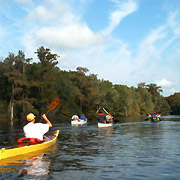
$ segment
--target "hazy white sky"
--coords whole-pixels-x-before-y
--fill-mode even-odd
[[[167,96],[176,92],[180,92],[180,0],[83,0],[0,0],[0,57],[4,58],[7,57],[9,52],[17,54],[19,50],[23,50],[27,58],[32,57],[34,62],[38,60],[34,53],[41,45],[51,49],[52,53],[56,53],[60,56],[58,65],[60,69],[69,70],[75,70],[79,66],[88,68],[91,73],[97,74],[99,79],[109,80],[115,84],[122,84],[136,87],[138,83],[143,82],[148,84],[155,83],[163,88],[163,95]]]

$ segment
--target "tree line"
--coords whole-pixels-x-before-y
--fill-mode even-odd
[[[61,106],[53,113],[58,117],[64,119],[68,119],[75,113],[84,113],[90,119],[96,118],[99,107],[104,107],[116,117],[121,116],[125,116],[144,115],[155,111],[163,115],[180,112],[180,104],[178,100],[180,96],[177,92],[175,95],[175,99],[173,95],[169,97],[164,97],[160,94],[162,91],[161,87],[154,84],[146,84],[143,82],[139,83],[137,87],[129,87],[125,85],[118,84],[114,84],[108,80],[98,79],[96,74],[90,74],[88,69],[84,67],[77,67],[76,71],[65,71],[60,69],[57,65],[59,56],[51,52],[51,50],[42,46],[38,48],[36,52],[38,61],[36,62],[32,62],[33,58],[26,58],[23,51],[19,51],[17,55],[9,53],[8,57],[0,61],[0,110],[1,116],[8,116],[11,120],[16,119],[23,119],[27,113],[32,112],[39,115],[45,112],[49,104],[55,97],[59,97],[61,100]]]

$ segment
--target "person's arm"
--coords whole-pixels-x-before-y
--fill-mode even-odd
[[[47,118],[45,114],[42,115],[42,116],[45,121],[46,121],[50,128],[51,126],[52,128],[52,124],[51,123]]]

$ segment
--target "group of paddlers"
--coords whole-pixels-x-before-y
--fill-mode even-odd
[[[155,112],[151,114],[147,114],[147,118],[145,119],[147,122],[148,119],[155,120],[160,120],[161,114],[158,114]]]
[[[106,116],[103,112],[102,112],[98,114],[97,121],[100,123],[112,123],[113,122],[113,118],[109,112]],[[81,115],[79,119],[79,117],[76,112],[72,117],[71,119],[74,120],[82,120],[86,121],[87,119],[84,114]]]
[[[154,113],[150,114],[147,115],[147,118],[154,119],[159,119],[161,115],[156,113],[155,111]]]
[[[102,112],[98,114],[97,121],[100,123],[112,123],[113,122],[113,118],[109,112],[106,116],[103,112]]]
[[[72,117],[71,119],[74,120],[80,120],[87,121],[87,119],[83,113],[80,117],[79,119],[79,117],[76,112]]]

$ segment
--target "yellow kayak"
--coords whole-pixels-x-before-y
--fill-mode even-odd
[[[18,146],[5,149],[5,148],[0,149],[0,160],[11,157],[20,155],[36,151],[41,150],[47,148],[51,146],[55,143],[59,133],[59,130],[58,130],[54,132],[45,136],[45,142],[44,142],[37,144],[29,145],[25,145],[20,147]]]

